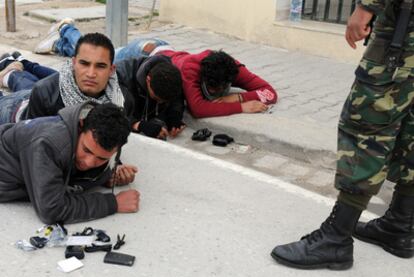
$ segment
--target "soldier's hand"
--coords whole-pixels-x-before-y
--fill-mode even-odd
[[[120,213],[126,213],[137,212],[139,208],[140,197],[140,193],[136,190],[131,189],[129,190],[123,191],[117,194],[116,196],[117,206],[118,204],[117,212]]]
[[[356,8],[351,16],[348,20],[346,32],[345,37],[349,45],[354,49],[356,49],[356,44],[354,43],[363,39],[368,36],[371,30],[369,23],[372,18],[374,14],[371,12],[366,10],[359,5],[357,5]]]
[[[259,101],[255,100],[251,101],[248,101],[241,104],[243,114],[244,113],[256,113],[266,111],[268,108],[269,107],[265,104]]]

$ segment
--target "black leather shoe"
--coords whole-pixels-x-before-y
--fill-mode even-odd
[[[14,59],[9,53],[5,53],[0,56],[0,71],[6,68],[10,63],[14,61]]]
[[[18,60],[21,55],[22,57],[22,54],[18,51],[14,51],[11,55],[14,59]]]
[[[2,61],[2,60],[11,56],[9,53],[5,53],[0,56],[0,61]]]
[[[402,195],[395,191],[389,208],[382,217],[372,220],[366,223],[358,222],[355,229],[354,237],[363,241],[381,246],[386,251],[396,256],[404,258],[409,258],[414,256],[414,231],[413,227],[414,215],[414,197]]]
[[[351,236],[354,227],[361,213],[362,212],[355,208],[340,202],[337,202],[331,214],[319,229],[303,237],[299,241],[275,247],[270,255],[280,263],[294,268],[307,269],[328,268],[334,270],[344,270],[353,266],[353,240]]]

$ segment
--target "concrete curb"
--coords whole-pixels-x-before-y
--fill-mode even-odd
[[[192,129],[208,128],[215,133],[225,133],[233,137],[237,142],[251,145],[255,147],[287,156],[316,165],[326,168],[335,169],[336,153],[336,129],[327,128],[289,118],[277,117],[270,117],[265,114],[260,114],[250,115],[241,114],[223,117],[197,119],[186,113],[184,117],[185,123]],[[257,122],[269,122],[264,126],[256,124],[254,130],[249,128]]]
[[[105,7],[103,4],[102,6],[98,6],[82,8],[54,9],[41,9],[30,11],[29,10],[28,15],[37,18],[49,21],[50,22],[56,22],[68,17],[72,18],[76,21],[87,21],[105,18],[106,12]]]

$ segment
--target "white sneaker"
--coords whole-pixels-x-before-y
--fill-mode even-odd
[[[39,54],[48,54],[54,51],[54,44],[57,42],[60,37],[59,32],[52,32],[54,33],[50,33],[41,41],[39,43],[35,48],[33,52]]]
[[[57,23],[53,24],[49,31],[48,32],[47,36],[37,45],[33,52],[35,53],[42,54],[48,54],[54,51],[54,45],[56,42],[60,37],[60,30],[64,25],[69,24],[74,24],[74,20],[71,18],[66,18],[64,19],[63,19]]]

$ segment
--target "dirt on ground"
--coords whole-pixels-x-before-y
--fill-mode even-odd
[[[53,22],[48,21],[29,16],[28,12],[32,10],[42,9],[80,8],[101,5],[103,4],[91,1],[45,1],[41,3],[16,5],[16,32],[6,32],[6,24],[5,7],[0,7],[0,43],[10,45],[13,52],[13,47],[30,51],[32,51],[39,42],[45,37]],[[150,10],[145,8],[129,5],[128,9],[129,17],[129,30],[136,32],[145,32],[148,26]],[[95,20],[76,22],[76,26],[82,33],[95,32],[105,33],[105,19],[99,19]],[[151,28],[155,28],[162,25],[158,20],[158,16],[154,15],[152,19]],[[144,10],[147,12],[147,16],[142,16]]]

